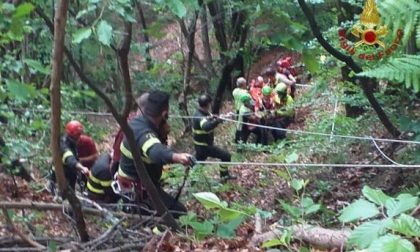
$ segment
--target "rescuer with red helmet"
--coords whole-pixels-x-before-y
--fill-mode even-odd
[[[89,174],[89,169],[80,162],[77,150],[77,144],[83,132],[83,125],[79,121],[73,120],[66,124],[65,129],[65,133],[62,137],[60,141],[60,149],[63,165],[64,173],[67,181],[70,187],[74,190],[77,179],[78,172],[80,172],[87,177]],[[51,182],[47,189],[55,195],[55,188],[54,184],[56,180],[54,168],[51,178]]]

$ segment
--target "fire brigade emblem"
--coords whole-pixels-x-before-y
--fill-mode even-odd
[[[388,34],[388,30],[386,26],[380,26],[380,16],[376,4],[375,0],[367,0],[364,6],[363,11],[360,17],[360,23],[353,26],[352,30],[352,34],[361,40],[357,42],[353,46],[357,47],[363,44],[370,45],[368,46],[374,45],[378,45],[385,49],[385,44],[381,41],[379,39],[386,36]]]

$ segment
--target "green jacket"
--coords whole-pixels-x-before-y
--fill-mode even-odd
[[[281,99],[277,96],[275,100],[275,101],[278,107],[279,106],[277,110],[276,111],[276,115],[284,117],[287,116],[292,117],[294,112],[293,107],[294,102],[293,98],[289,95],[287,95],[285,100],[279,100]]]
[[[236,111],[239,111],[241,107],[242,103],[240,100],[240,97],[244,94],[249,92],[245,89],[239,88],[235,88],[232,93],[234,100],[234,106]]]

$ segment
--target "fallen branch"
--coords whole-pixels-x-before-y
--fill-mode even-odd
[[[13,223],[8,213],[6,208],[3,206],[2,205],[2,210],[9,228],[11,228],[13,233],[14,233],[31,246],[37,249],[45,249],[45,247],[39,243],[31,239],[20,231],[16,227]]]
[[[100,245],[114,235],[119,226],[125,219],[123,217],[122,219],[115,223],[114,223],[112,227],[105,232],[100,236],[95,239],[84,244],[82,245],[85,247],[84,251],[93,251]]]
[[[29,209],[49,211],[62,211],[62,205],[55,203],[33,202],[16,202],[4,201],[0,201],[0,207],[7,209]],[[146,217],[140,215],[136,215],[109,211],[113,216],[122,218],[131,219],[142,220]],[[93,208],[83,207],[82,209],[84,213],[99,216],[103,216],[104,212]],[[160,222],[160,218],[152,217],[157,221],[155,222]]]
[[[66,243],[70,242],[73,238],[65,237],[34,237],[31,239],[43,245],[47,245],[50,242],[54,242],[62,244],[62,243]],[[9,247],[12,245],[21,245],[21,244],[25,243],[25,241],[19,237],[20,238],[7,237],[4,237],[0,238],[0,247]]]
[[[77,196],[77,197],[80,201],[84,202],[93,206],[103,213],[103,216],[108,220],[112,222],[112,224],[116,224],[121,222],[121,221],[114,217],[112,213],[108,210],[105,208],[104,208],[97,203],[87,198],[85,198],[81,196]]]
[[[45,251],[45,249],[39,248],[34,248],[30,247],[32,248],[22,247],[24,248],[0,248],[0,252],[8,252],[12,251],[17,252],[23,251],[21,252],[36,251]]]
[[[137,251],[143,248],[144,247],[144,243],[140,242],[141,243],[133,243],[111,249],[107,250],[103,250],[102,252],[113,252],[122,251],[137,250]]]
[[[301,240],[313,245],[320,247],[329,249],[336,248],[341,248],[345,247],[345,243],[350,235],[351,230],[332,230],[314,226],[301,224],[303,225],[296,225],[291,227],[292,234],[292,238],[297,240]],[[254,235],[251,242],[256,245],[266,241],[271,240],[282,235],[282,231],[277,229],[258,235]]]

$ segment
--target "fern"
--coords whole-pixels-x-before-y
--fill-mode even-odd
[[[417,29],[417,35],[416,39],[417,45],[420,45],[420,2],[417,0],[384,0],[379,3],[378,6],[380,10],[381,16],[385,23],[388,27],[392,28],[394,35],[396,31],[402,27],[404,28],[404,35],[402,40],[405,45],[413,31]]]
[[[404,55],[404,57],[400,58],[391,59],[388,63],[381,66],[375,69],[368,70],[357,75],[362,76],[372,77],[380,79],[385,79],[391,81],[395,81],[401,83],[405,83],[406,88],[413,88],[415,92],[420,92],[420,55]]]

